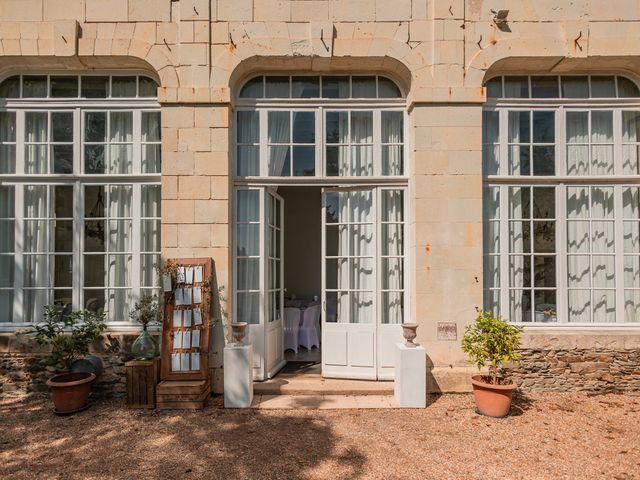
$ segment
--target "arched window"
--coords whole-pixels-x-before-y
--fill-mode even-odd
[[[563,323],[579,324],[640,322],[640,131],[640,94],[636,83],[624,77],[612,75],[574,75],[570,76],[505,76],[487,81],[488,101],[483,115],[484,225],[484,264],[485,308],[496,311],[516,322]]]
[[[156,99],[157,83],[151,78],[134,74],[106,75],[98,73],[74,75],[30,74],[11,76],[0,83],[0,327],[39,321],[44,305],[55,303],[66,309],[106,310],[111,323],[129,322],[129,308],[140,295],[156,291],[154,268],[159,264],[160,244],[160,110]]]
[[[236,130],[236,164],[235,173],[237,177],[382,177],[406,175],[405,155],[405,103],[400,88],[391,80],[385,77],[372,75],[354,76],[277,76],[261,75],[248,80],[240,90],[237,101]]]

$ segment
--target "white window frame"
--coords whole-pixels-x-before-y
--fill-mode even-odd
[[[499,169],[497,175],[483,175],[484,187],[498,187],[500,191],[500,231],[499,257],[500,261],[500,287],[495,289],[500,292],[500,314],[509,316],[508,232],[508,187],[513,186],[554,186],[556,191],[556,282],[557,322],[512,322],[529,328],[578,329],[619,329],[640,328],[640,322],[625,322],[623,262],[624,257],[622,231],[622,189],[626,186],[640,186],[640,175],[621,175],[622,157],[622,110],[640,111],[640,98],[541,99],[521,98],[491,98],[483,109],[488,112],[497,111],[499,115]],[[615,239],[616,323],[568,323],[567,228],[566,200],[567,186],[594,186],[614,185]],[[555,110],[555,150],[556,176],[508,175],[508,114],[509,110]],[[599,110],[613,111],[614,174],[607,175],[570,176],[566,174],[566,111]]]
[[[131,98],[109,97],[105,99],[61,98],[5,98],[0,111],[16,111],[16,173],[0,175],[0,184],[15,186],[15,255],[16,259],[14,275],[14,313],[13,322],[0,322],[0,332],[11,331],[33,325],[24,321],[22,275],[18,273],[23,271],[23,251],[22,230],[24,207],[24,185],[70,185],[74,188],[73,247],[73,310],[80,309],[84,305],[82,266],[84,236],[83,232],[84,212],[84,185],[132,185],[131,213],[132,217],[131,250],[132,260],[130,278],[132,303],[140,297],[140,254],[160,254],[160,252],[142,252],[140,240],[142,212],[141,191],[142,185],[160,185],[161,173],[141,173],[141,163],[142,149],[148,144],[161,142],[141,142],[141,111],[160,111],[160,106],[155,97]],[[73,144],[74,148],[74,174],[24,174],[24,112],[32,110],[51,112],[58,111],[72,111],[74,116]],[[132,173],[116,174],[84,174],[84,112],[93,110],[104,111],[122,110],[133,111],[133,162]],[[134,330],[139,328],[128,319],[108,322],[110,328],[121,330]],[[110,76],[109,73],[93,72],[89,74],[61,72],[60,75],[86,75]],[[136,76],[137,72],[124,74],[118,76]],[[109,286],[105,285],[105,305],[108,300],[106,296]],[[51,75],[47,74],[48,96],[49,92],[49,79]],[[161,217],[151,217],[157,221]]]

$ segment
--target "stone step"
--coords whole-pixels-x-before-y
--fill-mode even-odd
[[[256,395],[250,408],[261,409],[318,409],[322,410],[329,409],[384,409],[399,408],[396,403],[393,396],[385,395]]]
[[[392,396],[394,392],[394,383],[390,381],[374,381],[324,378],[319,375],[296,375],[280,374],[274,378],[263,382],[254,382],[254,395],[294,395],[303,396],[326,395],[355,395],[365,396],[369,395]]]

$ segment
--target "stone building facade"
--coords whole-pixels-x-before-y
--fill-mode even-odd
[[[640,71],[640,7],[636,1],[620,0],[613,9],[609,1],[587,0],[575,2],[475,0],[8,0],[0,1],[0,71],[3,79],[13,75],[103,72],[134,72],[158,81],[157,100],[161,114],[161,252],[163,258],[213,257],[218,285],[226,291],[225,321],[234,320],[234,184],[237,104],[241,86],[256,75],[380,75],[392,79],[403,93],[407,150],[405,161],[406,197],[406,320],[419,323],[418,340],[428,351],[430,388],[435,391],[467,390],[471,369],[460,349],[460,337],[479,309],[486,308],[487,273],[483,263],[483,187],[489,182],[483,169],[483,112],[491,102],[484,82],[498,76],[528,76],[617,75],[638,82]],[[633,321],[573,325],[557,312],[558,322],[529,322],[524,333],[524,361],[516,372],[524,387],[543,390],[638,391],[640,386],[640,316]],[[35,350],[14,335],[15,326],[0,317],[0,392],[12,392],[25,376],[15,370]],[[219,343],[212,357],[216,389],[221,389]],[[136,327],[119,324],[112,326],[113,334],[134,335]],[[493,10],[509,9],[506,24],[495,23]],[[625,178],[628,184],[638,184],[638,172]],[[12,183],[8,175],[0,174],[0,184]],[[121,375],[121,365],[114,366],[114,375]],[[501,313],[510,317],[509,307],[503,307]],[[222,337],[219,326],[213,336]]]

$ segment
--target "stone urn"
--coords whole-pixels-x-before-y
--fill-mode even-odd
[[[239,346],[244,345],[244,338],[246,334],[246,331],[248,324],[247,322],[238,322],[231,324],[233,340],[234,340],[234,345]]]
[[[403,334],[405,341],[405,346],[409,348],[414,348],[419,345],[413,342],[416,337],[417,333],[416,332],[418,324],[414,323],[406,323],[402,324]]]

